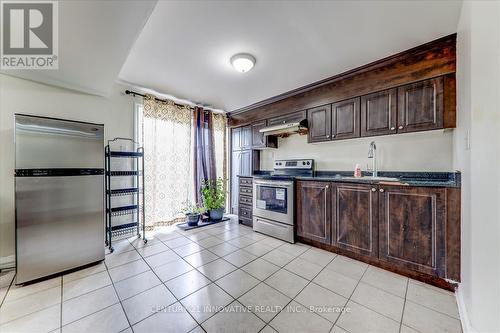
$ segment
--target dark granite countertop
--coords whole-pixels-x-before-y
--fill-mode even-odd
[[[378,171],[378,177],[384,177],[397,178],[399,181],[375,180],[368,178],[353,178],[353,172],[349,171],[317,171],[314,176],[297,176],[293,179],[300,180],[323,181],[358,183],[369,184],[398,185],[405,186],[434,187],[448,187],[461,188],[461,176],[460,172],[408,172],[386,171]],[[261,171],[255,174],[251,177],[261,177],[270,176],[270,171]],[[372,175],[370,172],[363,172],[364,177]]]

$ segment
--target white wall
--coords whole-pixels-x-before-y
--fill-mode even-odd
[[[462,180],[462,280],[458,294],[461,305],[461,312],[465,330],[481,332],[500,332],[500,179],[499,175],[500,131],[500,3],[496,1],[464,1],[460,21],[458,26],[457,53],[457,93],[458,125],[454,139],[454,166],[463,172]],[[470,132],[470,150],[467,146],[467,132]]]
[[[361,165],[362,170],[367,170],[367,164],[371,165],[371,159],[367,158],[370,142],[375,140],[377,147],[377,163],[380,171],[453,171],[453,130],[438,130],[425,132],[345,140],[312,144],[307,144],[307,136],[293,135],[287,138],[279,139],[278,149],[264,150],[261,156],[261,170],[273,170],[273,160],[278,159],[309,158],[315,159],[316,169],[321,170],[349,171],[354,169],[356,162]]]
[[[13,259],[15,250],[14,225],[14,135],[13,127],[15,113],[22,113],[98,123],[104,123],[106,139],[113,138],[118,136],[127,137],[133,137],[133,99],[123,94],[125,87],[114,85],[111,95],[107,98],[90,95],[41,84],[0,74],[0,265],[5,265],[5,261]]]

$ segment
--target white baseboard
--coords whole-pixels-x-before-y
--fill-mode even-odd
[[[10,268],[15,267],[15,256],[13,255],[9,255],[11,256],[0,257],[0,269]]]
[[[458,306],[459,313],[462,326],[463,333],[477,333],[477,330],[474,329],[469,319],[461,287],[459,286],[456,291],[456,293],[455,293]]]

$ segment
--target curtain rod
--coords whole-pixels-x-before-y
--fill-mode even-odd
[[[144,94],[139,93],[136,91],[128,90],[128,89],[124,91],[126,95],[133,95],[134,97],[137,96],[146,97],[146,95]],[[194,107],[189,105],[176,103],[174,101],[174,105],[180,107],[180,108],[187,107],[192,110],[194,110]],[[156,97],[155,96],[155,100],[156,100],[159,102],[167,102],[170,100],[163,99]],[[206,109],[202,107],[203,109],[208,110],[215,112],[217,112],[209,109]]]

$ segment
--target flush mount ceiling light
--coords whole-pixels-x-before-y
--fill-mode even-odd
[[[252,55],[244,53],[240,53],[233,56],[232,56],[230,60],[233,67],[236,71],[243,73],[247,72],[252,69],[256,61],[254,57]]]

